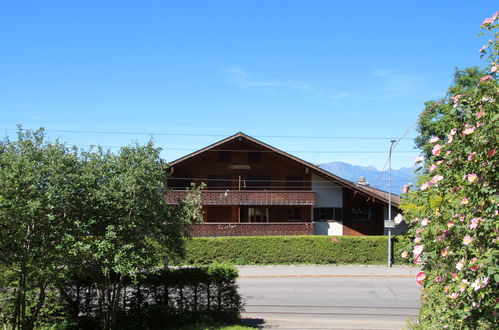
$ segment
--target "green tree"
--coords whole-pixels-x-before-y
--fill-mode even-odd
[[[454,85],[449,90],[449,98],[438,103],[428,104],[420,125],[420,136],[417,142],[426,156],[421,168],[416,189],[408,190],[403,199],[404,218],[410,225],[409,235],[414,239],[410,247],[414,256],[422,253],[426,277],[422,294],[422,306],[419,319],[420,328],[482,329],[495,328],[497,324],[497,305],[499,273],[499,256],[497,245],[499,241],[498,202],[498,192],[497,150],[499,146],[498,126],[499,112],[498,56],[499,52],[498,12],[491,18],[485,20],[482,26],[492,37],[487,46],[481,50],[488,56],[489,64],[485,72],[475,69],[458,71]],[[476,74],[483,74],[478,80]]]
[[[11,273],[11,281],[7,284],[11,287],[13,296],[9,304],[3,304],[2,309],[4,314],[13,328],[32,329],[46,303],[47,292],[60,275],[60,269],[64,263],[68,248],[63,234],[73,231],[75,222],[79,219],[80,200],[78,198],[78,189],[79,165],[77,152],[69,149],[59,142],[51,143],[45,142],[43,130],[32,132],[19,129],[17,141],[3,140],[0,149],[0,266]]]
[[[99,279],[99,315],[102,329],[115,328],[116,314],[122,292],[123,280],[128,276],[140,276],[141,272],[157,265],[159,256],[156,241],[163,247],[160,251],[166,251],[171,254],[177,254],[182,251],[183,237],[188,235],[188,225],[201,218],[199,193],[192,195],[183,203],[175,207],[168,207],[163,199],[164,191],[163,185],[166,178],[166,165],[160,157],[160,148],[154,148],[152,142],[143,146],[137,145],[122,148],[116,154],[100,149],[96,151],[83,153],[82,165],[82,177],[83,221],[79,223],[79,231],[86,234],[86,238],[74,237],[73,250],[80,264],[87,265],[86,271]]]
[[[0,291],[0,312],[5,315],[4,324],[8,323],[12,328],[33,329],[47,307],[47,296],[53,296],[64,282],[65,277],[82,271],[97,280],[99,293],[98,310],[102,329],[115,328],[116,314],[122,292],[121,286],[125,277],[136,277],[157,266],[160,254],[173,255],[181,254],[183,249],[183,237],[188,236],[188,225],[201,218],[200,196],[197,189],[182,203],[177,206],[167,206],[164,200],[164,184],[167,175],[165,162],[160,158],[160,149],[154,147],[153,143],[123,147],[116,154],[102,149],[83,151],[67,148],[63,143],[46,141],[43,131],[24,131],[20,129],[16,141],[11,141],[7,138],[0,143],[0,270],[5,269],[8,276],[0,282],[10,289]],[[46,313],[56,312],[56,306],[51,306]],[[54,321],[45,317],[44,322]]]

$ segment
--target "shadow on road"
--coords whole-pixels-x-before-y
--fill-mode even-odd
[[[260,318],[243,318],[243,321],[244,325],[261,329],[264,325],[266,323],[264,319]]]

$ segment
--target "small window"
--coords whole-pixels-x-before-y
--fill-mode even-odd
[[[260,163],[261,161],[261,153],[257,151],[249,151],[247,155],[248,164],[249,163]]]
[[[298,190],[302,189],[302,176],[286,176],[285,179],[285,184],[286,190]]]
[[[342,219],[342,208],[314,208],[313,213],[314,221],[318,221],[331,220],[341,221]]]
[[[352,220],[355,221],[368,221],[372,220],[372,213],[371,208],[365,207],[358,207],[356,208],[352,208]]]
[[[231,161],[231,152],[229,151],[218,151],[218,162],[221,163],[230,163]]]

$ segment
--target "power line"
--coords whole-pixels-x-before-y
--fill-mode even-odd
[[[45,129],[45,132],[62,133],[89,134],[104,134],[127,135],[135,135],[158,136],[179,136],[202,137],[226,137],[231,135],[214,134],[182,133],[147,132],[116,131],[104,131],[82,130],[67,130]],[[389,140],[394,138],[386,137],[351,136],[319,136],[297,135],[255,135],[256,138],[279,138],[302,139],[338,139],[361,140]],[[0,130],[9,131],[17,131],[17,128],[0,128]],[[414,138],[404,138],[409,140]]]
[[[386,153],[386,151],[371,151],[367,150],[359,151],[348,150],[350,151],[332,150],[288,150],[287,153],[332,153],[345,154],[368,153]],[[249,150],[227,149],[209,149],[205,152],[227,152],[244,153],[248,152],[255,153],[276,153],[275,151],[269,150]],[[82,144],[70,144],[66,144],[70,146],[91,147],[118,148],[124,147],[119,145],[104,145]],[[171,148],[165,147],[164,150],[167,151],[196,151],[200,149],[192,148]],[[402,151],[397,151],[397,153],[419,153],[419,151],[411,150],[406,150]]]

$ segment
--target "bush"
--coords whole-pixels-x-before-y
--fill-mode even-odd
[[[215,322],[222,324],[233,324],[239,322],[239,314],[242,307],[236,284],[238,273],[234,266],[226,264],[213,264],[207,267],[167,268],[141,274],[133,278],[125,277],[119,284],[117,279],[123,279],[112,272],[110,282],[104,277],[85,270],[69,275],[67,280],[56,290],[50,290],[51,295],[57,296],[59,304],[53,307],[57,310],[58,315],[52,315],[50,319],[41,318],[38,326],[42,326],[60,329],[95,329],[100,327],[100,302],[98,288],[102,286],[119,291],[119,295],[115,293],[117,308],[116,324],[112,324],[110,328],[123,329],[160,329],[180,327],[199,322],[209,324]]]
[[[213,262],[228,262],[238,264],[343,264],[349,263],[364,264],[382,264],[387,262],[387,236],[343,236],[339,237],[319,236],[266,236],[256,237],[229,237],[193,238],[186,241],[184,259],[176,262],[181,263],[199,265],[209,264]],[[394,262],[401,262],[400,253],[404,245],[398,243],[407,238],[401,236],[393,237],[394,247]]]

